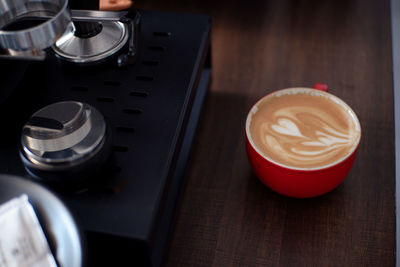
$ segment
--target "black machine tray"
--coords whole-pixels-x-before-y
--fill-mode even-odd
[[[162,265],[170,230],[173,223],[174,212],[197,123],[210,80],[211,72],[209,47],[210,43],[210,22],[208,16],[150,11],[139,11],[142,15],[142,30],[138,57],[135,64],[124,68],[117,68],[106,63],[89,67],[71,66],[51,55],[43,62],[21,62],[17,72],[11,74],[19,76],[20,82],[8,82],[7,86],[15,86],[13,92],[0,107],[2,122],[0,137],[0,172],[27,176],[18,155],[19,136],[23,124],[32,113],[45,105],[59,101],[74,100],[89,103],[101,111],[112,128],[114,141],[113,164],[112,170],[96,184],[78,192],[57,192],[77,219],[85,233],[88,251],[88,265],[103,266],[108,263],[112,266],[158,266]],[[0,65],[3,74],[13,66],[14,61],[2,61]]]

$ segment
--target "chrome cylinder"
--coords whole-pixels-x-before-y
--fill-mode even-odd
[[[0,0],[0,47],[4,49],[10,49],[18,51],[37,50],[41,50],[49,47],[55,43],[63,34],[71,22],[71,18],[68,6],[68,0]],[[19,29],[14,29],[11,25],[26,20],[38,20],[39,24],[31,27]]]

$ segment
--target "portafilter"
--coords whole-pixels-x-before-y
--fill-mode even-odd
[[[0,58],[5,58],[33,60],[44,60],[46,56],[45,49],[51,47],[56,55],[63,60],[80,64],[85,64],[104,61],[123,49],[123,53],[118,53],[117,60],[117,66],[123,66],[134,63],[136,58],[140,28],[140,14],[134,10],[118,11],[68,10],[68,0],[0,0]]]

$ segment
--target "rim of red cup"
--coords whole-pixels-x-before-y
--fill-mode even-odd
[[[278,90],[268,94],[257,101],[251,108],[247,116],[246,121],[246,136],[248,141],[251,145],[254,150],[262,157],[268,161],[274,164],[284,168],[292,170],[307,171],[313,171],[317,170],[326,169],[339,164],[344,161],[352,155],[357,148],[360,142],[361,138],[361,126],[357,116],[355,112],[351,108],[351,107],[338,97],[327,92],[315,89],[303,87],[292,87]],[[355,128],[359,133],[358,139],[354,142],[352,147],[346,155],[340,159],[334,162],[322,166],[303,168],[305,167],[301,167],[289,166],[276,161],[270,158],[257,147],[254,143],[250,133],[250,124],[253,116],[257,111],[259,105],[268,99],[274,96],[278,95],[286,94],[287,91],[306,92],[318,95],[325,96],[330,100],[341,106],[350,116],[355,124]]]

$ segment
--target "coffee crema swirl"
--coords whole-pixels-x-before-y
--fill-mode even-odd
[[[266,101],[258,106],[257,112],[253,115],[250,127],[250,131],[254,142],[261,152],[271,159],[276,162],[290,167],[303,168],[313,168],[325,166],[338,161],[348,155],[351,151],[360,135],[360,130],[349,113],[344,107],[323,95],[313,94],[298,94],[292,94],[282,95]]]

